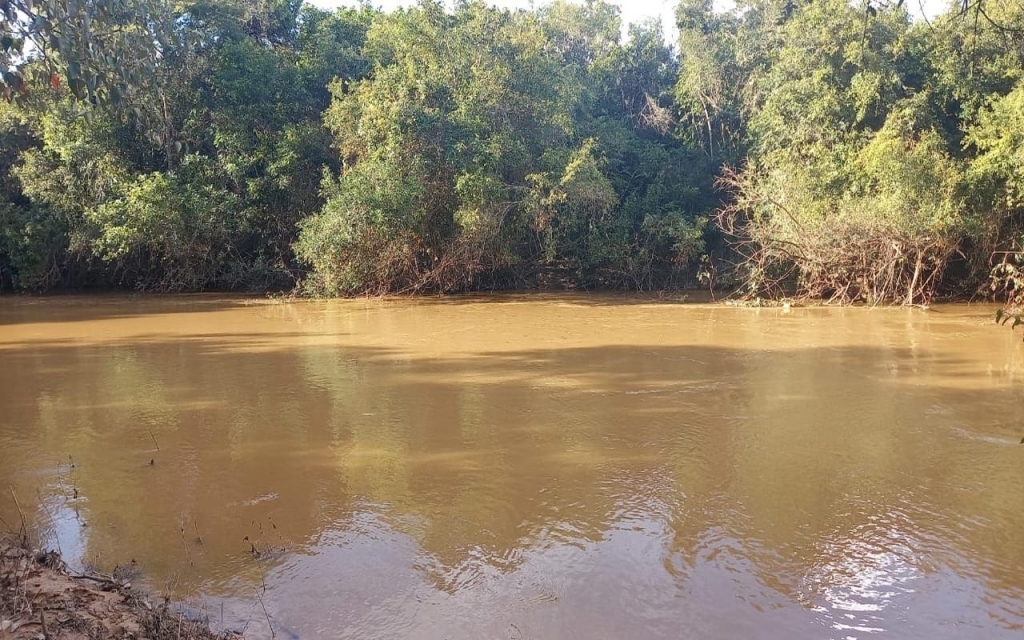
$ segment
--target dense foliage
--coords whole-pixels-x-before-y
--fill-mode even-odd
[[[717,216],[723,228],[738,241],[746,285],[753,291],[777,292],[794,286],[800,294],[843,301],[926,303],[940,288],[977,285],[989,272],[988,260],[1002,243],[1012,248],[1021,211],[1014,194],[1016,179],[1012,156],[1021,152],[1013,143],[1014,97],[1020,89],[1024,44],[1024,14],[1021,3],[975,5],[951,11],[930,24],[909,22],[901,9],[866,10],[839,0],[818,0],[772,15],[772,3],[760,3],[728,28],[742,41],[762,42],[774,36],[777,44],[748,58],[759,69],[749,73],[749,91],[735,100],[745,115],[744,157],[738,169],[725,171],[721,180],[733,197]]]
[[[4,0],[0,118],[0,290],[109,286],[165,290],[292,288],[323,295],[567,286],[648,289],[704,284],[738,287],[748,295],[799,295],[846,301],[922,304],[940,292],[971,294],[982,286],[1015,295],[1024,290],[1024,260],[1018,254],[1024,210],[1024,1],[958,0],[933,22],[911,20],[902,2],[827,0],[745,0],[732,12],[715,12],[711,0],[681,0],[677,11],[678,41],[670,47],[656,22],[622,27],[616,7],[597,0],[509,12],[479,2],[435,3],[384,13],[366,8],[326,12],[293,0],[201,0],[172,4],[147,0],[85,0],[81,2]]]
[[[619,19],[608,4],[553,4],[537,12],[510,13],[471,3],[450,14],[433,5],[378,17],[368,33],[364,53],[373,71],[363,80],[332,83],[333,101],[325,116],[345,166],[339,178],[325,180],[325,208],[301,224],[298,258],[314,267],[305,284],[312,291],[334,294],[366,291],[455,290],[486,286],[517,286],[535,281],[544,271],[577,282],[642,288],[672,284],[702,252],[702,212],[709,208],[710,174],[700,157],[671,135],[668,94],[675,77],[675,62],[658,29],[648,25],[633,28],[621,45]]]

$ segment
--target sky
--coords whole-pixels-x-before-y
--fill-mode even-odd
[[[624,33],[628,24],[653,17],[660,18],[667,35],[674,32],[674,10],[677,0],[607,0],[620,7]],[[948,5],[949,0],[905,0],[908,8],[914,16],[934,17]],[[490,4],[511,8],[521,8],[533,5],[540,6],[545,4],[545,0],[486,0]],[[389,11],[399,6],[408,6],[416,4],[416,0],[370,0],[370,4]],[[332,8],[340,6],[357,6],[360,0],[309,0],[312,4],[324,8]],[[732,0],[715,0],[716,4],[723,8],[727,8],[732,5]]]

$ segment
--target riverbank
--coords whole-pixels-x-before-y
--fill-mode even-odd
[[[32,551],[10,542],[0,542],[0,640],[95,640],[118,638],[147,638],[153,640],[223,640],[240,636],[213,633],[203,622],[190,619],[175,609],[171,603],[132,587],[131,583],[104,576],[71,574],[57,552]]]

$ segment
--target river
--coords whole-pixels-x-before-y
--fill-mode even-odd
[[[9,529],[24,517],[74,565],[105,571],[129,564],[148,588],[171,595],[221,628],[245,629],[248,637],[302,638],[543,639],[581,638],[1020,638],[1024,632],[1024,361],[1021,333],[992,325],[993,307],[956,305],[914,309],[745,308],[652,301],[633,297],[566,295],[280,303],[208,296],[2,298],[0,308],[0,514]]]

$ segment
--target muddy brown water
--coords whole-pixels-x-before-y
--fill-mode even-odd
[[[993,326],[991,306],[941,306],[931,309],[747,309],[599,296],[531,296],[426,300],[285,303],[202,297],[0,299],[0,517],[11,527],[20,519],[11,491],[34,526],[73,563],[105,570],[133,561],[146,585],[181,598],[220,626],[281,638],[1024,638],[1024,358],[1020,333]]]

